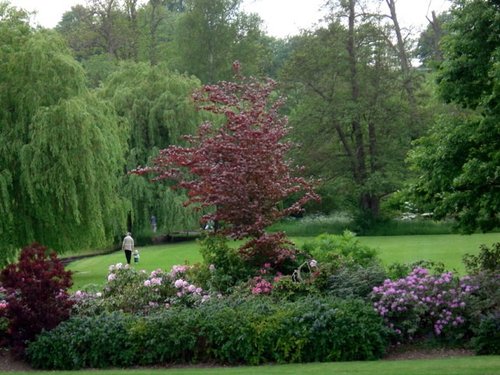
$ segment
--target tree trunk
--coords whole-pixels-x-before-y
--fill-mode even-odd
[[[403,86],[408,98],[410,106],[411,121],[417,118],[417,105],[415,95],[415,90],[411,74],[411,65],[409,57],[407,53],[398,19],[397,17],[395,0],[385,0],[390,10],[390,17],[392,21],[397,40],[397,48],[398,56],[403,77]],[[410,123],[411,130],[414,135],[418,134],[415,124]]]
[[[349,15],[348,20],[349,24],[347,44],[347,48],[349,59],[349,63],[351,90],[351,98],[356,111],[353,115],[353,119],[351,123],[352,131],[354,138],[355,147],[354,147],[356,167],[354,171],[354,178],[359,185],[363,185],[366,179],[366,166],[363,131],[361,126],[359,113],[357,113],[357,105],[359,101],[360,90],[357,69],[357,63],[355,41],[355,10],[356,0],[349,0]]]

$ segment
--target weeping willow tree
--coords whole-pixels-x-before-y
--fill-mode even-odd
[[[0,266],[13,256],[19,248],[32,241],[38,241],[60,252],[67,250],[109,245],[113,240],[113,233],[120,224],[123,209],[117,197],[116,187],[123,170],[118,171],[122,159],[125,133],[120,131],[118,119],[110,106],[98,102],[86,89],[84,71],[72,57],[70,52],[60,37],[51,32],[31,29],[27,21],[26,14],[4,4],[0,4],[0,219]]]
[[[182,135],[192,133],[200,122],[200,115],[196,110],[191,99],[191,93],[201,84],[197,79],[169,71],[165,66],[159,65],[151,66],[145,63],[126,63],[105,82],[100,95],[112,102],[118,114],[130,129],[126,162],[126,170],[133,170],[139,165],[146,165],[157,155],[159,150],[173,144],[182,143]],[[142,177],[134,175],[125,175],[121,185],[121,194],[128,199],[132,208],[131,213],[132,228],[135,233],[148,231],[150,227],[150,219],[153,215],[157,218],[158,230],[163,233],[170,233],[195,227],[199,222],[199,215],[181,204],[187,199],[182,191],[173,191],[164,185],[151,183]]]
[[[119,177],[123,172],[123,136],[117,126],[118,120],[113,108],[90,93],[62,101],[57,105],[40,109],[33,118],[30,142],[21,149],[21,182],[30,200],[34,203],[31,214],[38,219],[33,222],[33,228],[39,241],[59,249],[73,249],[104,247],[113,242],[114,235],[123,232],[126,221],[124,201],[117,195]]]

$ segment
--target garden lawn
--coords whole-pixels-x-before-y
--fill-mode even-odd
[[[429,260],[441,262],[445,264],[446,269],[451,271],[455,270],[462,274],[466,273],[462,260],[463,256],[467,253],[472,254],[478,254],[480,245],[485,244],[489,246],[496,242],[500,242],[500,233],[487,233],[485,234],[459,235],[458,234],[438,235],[391,236],[375,237],[359,237],[361,243],[379,250],[379,256],[386,266],[394,262],[407,263],[423,260]]]
[[[484,356],[480,357],[462,357],[441,359],[382,361],[323,363],[280,365],[229,367],[188,368],[176,369],[105,370],[78,371],[38,372],[35,374],[46,374],[69,375],[80,374],[103,375],[134,375],[138,374],[173,375],[198,375],[202,374],[239,375],[321,375],[329,374],[336,375],[448,375],[498,375],[500,371],[500,356]],[[13,375],[33,375],[35,372],[12,372]]]
[[[500,233],[490,233],[486,234],[460,235],[457,234],[445,235],[388,236],[359,237],[360,243],[378,249],[380,257],[385,265],[397,262],[407,263],[422,260],[429,260],[443,262],[448,270],[456,270],[460,273],[464,274],[464,267],[461,261],[465,253],[478,254],[480,244],[491,245],[496,242],[500,242]],[[169,270],[172,265],[188,263],[193,264],[202,260],[199,250],[199,244],[195,241],[152,246],[139,248],[141,256],[140,262],[136,267],[149,272],[158,268]],[[77,290],[94,283],[99,287],[103,285],[107,277],[109,264],[125,263],[125,257],[122,250],[109,254],[86,258],[70,263],[69,269],[73,271],[74,285],[72,289]],[[297,237],[291,239],[299,246],[313,237]]]
[[[169,270],[173,265],[180,264],[191,264],[201,262],[202,258],[199,249],[199,244],[195,241],[188,241],[179,243],[142,247],[137,247],[140,254],[140,262],[135,266],[132,259],[131,265],[139,269],[143,269],[149,272],[159,268],[165,270]],[[120,263],[127,264],[123,250],[119,250],[109,254],[90,257],[71,262],[67,268],[74,272],[73,276],[74,284],[72,289],[77,290],[87,286],[96,285],[101,287],[106,280],[108,273],[108,269],[110,265]]]

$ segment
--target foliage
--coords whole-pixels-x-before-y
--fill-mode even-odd
[[[418,338],[434,333],[436,337],[448,335],[453,338],[460,339],[459,333],[455,327],[461,326],[466,322],[464,318],[467,297],[479,287],[470,283],[469,278],[458,280],[450,272],[435,276],[430,275],[428,270],[423,268],[415,268],[411,274],[404,278],[393,281],[387,278],[381,286],[373,288],[372,298],[374,302],[374,307],[383,318],[388,327],[393,331],[395,340],[401,342]]]
[[[471,233],[477,229],[487,231],[499,226],[500,201],[498,191],[498,178],[500,126],[500,115],[498,101],[500,78],[499,79],[500,33],[498,18],[499,4],[493,1],[465,1],[459,0],[451,10],[451,20],[448,24],[449,34],[443,39],[444,60],[441,65],[438,77],[439,91],[444,100],[465,108],[468,112],[442,116],[431,130],[429,135],[420,140],[409,159],[420,176],[413,186],[414,193],[421,203],[432,207],[436,218],[451,216],[456,219],[459,226],[464,232]]]
[[[293,243],[287,239],[285,234],[281,232],[276,233],[266,233],[259,237],[248,242],[240,248],[240,252],[245,260],[255,266],[262,265],[269,262],[275,269],[285,272],[292,269],[297,266],[296,261],[296,250]]]
[[[187,272],[190,266],[173,266],[169,273],[159,269],[155,270],[148,274],[144,270],[138,271],[128,266],[119,263],[110,266],[106,284],[101,292],[93,293],[78,291],[74,294],[75,306],[75,312],[81,315],[98,314],[104,312],[122,311],[135,314],[146,313],[159,309],[163,309],[178,305],[189,306],[197,305],[209,299],[210,295],[201,288],[188,281]]]
[[[120,197],[116,195],[117,175],[121,168],[124,139],[114,111],[107,103],[99,101],[85,89],[85,77],[83,69],[71,56],[71,52],[56,33],[45,30],[35,30],[29,27],[27,20],[16,13],[7,11],[0,19],[0,37],[2,44],[0,79],[2,86],[0,93],[0,209],[1,216],[0,229],[2,237],[0,256],[0,266],[13,258],[13,253],[30,241],[42,242],[59,252],[66,250],[108,246],[112,243],[116,232],[121,232],[120,224],[123,214]]]
[[[203,215],[203,221],[224,222],[227,226],[222,232],[239,239],[249,236],[258,238],[263,234],[264,228],[279,218],[299,210],[306,201],[317,197],[312,190],[311,184],[302,178],[292,176],[292,171],[285,159],[285,154],[290,149],[291,143],[282,141],[287,132],[286,119],[279,115],[278,110],[282,100],[272,101],[272,93],[276,83],[270,80],[261,83],[254,79],[241,79],[241,83],[222,82],[218,85],[205,86],[194,95],[194,99],[202,109],[225,117],[225,123],[219,127],[208,121],[199,127],[197,135],[186,137],[191,147],[172,146],[162,151],[155,160],[152,167],[136,170],[140,174],[154,172],[158,180],[169,179],[178,179],[178,187],[185,188],[188,192],[189,199],[185,204],[197,204],[203,207],[214,207],[216,211]],[[286,197],[302,190],[306,193],[299,201],[287,208],[281,208],[277,205]],[[239,65],[235,62],[235,70],[239,70]]]
[[[349,231],[344,231],[343,235],[338,235],[324,234],[317,236],[314,240],[305,242],[301,248],[319,262],[332,263],[338,266],[346,264],[357,264],[363,266],[367,266],[371,263],[376,260],[377,251],[367,246],[361,244],[358,238],[356,238],[355,234]]]
[[[199,242],[200,246],[200,252],[203,258],[203,265],[194,268],[193,276],[197,282],[198,280],[210,290],[225,293],[230,292],[233,287],[240,283],[245,282],[255,273],[255,268],[246,263],[237,249],[229,247],[227,238],[217,235],[215,236],[206,236]]]
[[[30,362],[35,368],[46,369],[79,369],[88,367],[97,368],[116,366],[131,366],[135,364],[135,348],[129,338],[129,330],[135,319],[131,316],[120,312],[95,316],[75,316],[61,324],[53,331],[41,333],[34,342],[30,343],[26,354]]]
[[[375,286],[382,284],[387,276],[386,272],[382,266],[378,263],[374,262],[375,263],[366,266],[362,266],[357,264],[342,267],[332,274],[328,275],[326,281],[325,292],[339,298],[349,298],[354,297],[365,298],[369,296]],[[320,266],[320,274],[323,273]]]
[[[7,337],[11,346],[18,352],[22,352],[28,341],[32,340],[43,330],[49,330],[55,328],[62,321],[68,319],[72,303],[66,290],[72,285],[71,271],[65,271],[63,265],[54,252],[49,252],[46,247],[35,243],[30,246],[23,248],[21,252],[17,263],[9,265],[0,272],[0,287],[5,295],[5,299],[0,302],[0,322],[5,317],[8,321]]]
[[[187,0],[186,5],[186,10],[180,17],[175,34],[176,54],[178,59],[177,68],[195,75],[204,83],[213,83],[218,81],[231,79],[232,74],[230,68],[230,63],[235,60],[240,60],[244,66],[246,74],[256,74],[260,72],[264,64],[265,52],[263,36],[259,28],[261,21],[256,14],[247,15],[240,10],[241,0]]]
[[[475,336],[472,341],[473,347],[477,355],[484,355],[488,354],[499,355],[500,353],[500,315],[490,315],[486,316],[482,319]]]
[[[351,212],[359,219],[369,218],[376,222],[380,214],[380,199],[397,189],[408,174],[402,163],[410,147],[411,137],[420,132],[423,126],[421,109],[417,108],[413,113],[409,102],[401,93],[402,84],[408,82],[417,83],[413,76],[404,78],[395,63],[394,48],[387,43],[386,30],[370,21],[367,16],[357,17],[353,27],[348,29],[340,18],[342,11],[331,15],[331,23],[312,32],[308,32],[295,39],[294,49],[283,70],[281,78],[288,86],[291,100],[295,100],[290,117],[290,122],[293,126],[292,137],[303,145],[294,154],[295,160],[306,166],[309,175],[322,177],[322,191],[328,195],[327,201],[332,201]],[[356,2],[340,2],[342,8]],[[352,48],[348,48],[350,41],[354,41]],[[371,221],[358,220],[366,224]]]
[[[31,129],[30,141],[21,151],[22,181],[27,198],[36,203],[32,210],[33,217],[37,219],[32,225],[38,239],[60,251],[78,249],[101,248],[113,243],[116,234],[122,232],[125,221],[125,208],[123,200],[116,194],[119,178],[122,173],[125,138],[113,109],[108,103],[100,101],[92,94],[88,94],[61,101],[57,104],[40,110],[33,118]]]
[[[121,65],[105,82],[99,93],[100,97],[111,101],[121,121],[127,125],[128,146],[125,153],[126,170],[130,170],[140,165],[145,165],[158,153],[158,149],[181,143],[181,135],[193,133],[202,116],[197,111],[190,98],[192,91],[199,87],[200,83],[197,79],[170,71],[163,65],[151,66],[147,64],[127,62]],[[176,192],[161,184],[151,184],[144,179],[134,175],[127,175],[122,178],[119,191],[130,202],[133,228],[133,233],[138,234],[150,228],[150,219],[153,214],[158,219],[158,233],[172,233],[176,231],[194,229],[198,227],[199,215],[181,204],[186,198],[182,191]]]
[[[370,305],[358,300],[335,300],[326,298],[316,299],[307,298],[287,303],[276,302],[264,297],[245,300],[237,299],[220,299],[205,303],[195,309],[180,308],[164,310],[151,315],[133,318],[122,313],[92,317],[74,317],[54,330],[42,334],[30,346],[28,352],[32,365],[38,368],[55,369],[67,368],[125,366],[132,364],[149,365],[161,363],[205,363],[209,362],[237,364],[242,363],[255,364],[269,362],[298,362],[375,359],[382,355],[385,347],[384,330],[380,319],[374,312]],[[67,347],[67,356],[60,355],[62,346]]]
[[[484,271],[489,272],[500,272],[500,242],[492,244],[491,248],[483,244],[480,247],[479,255],[465,254],[463,259],[466,269],[469,274],[477,274]]]

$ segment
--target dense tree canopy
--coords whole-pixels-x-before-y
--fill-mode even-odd
[[[457,219],[460,226],[463,230],[470,232],[476,229],[489,230],[500,224],[500,53],[500,6],[497,1],[461,0],[456,2],[451,14],[452,18],[448,26],[450,32],[443,42],[444,60],[438,73],[439,90],[443,99],[467,110],[444,115],[437,122],[428,136],[419,141],[411,159],[420,176],[414,187],[415,194],[434,211],[437,217],[441,218],[449,215]]]
[[[126,170],[131,170],[140,165],[145,165],[157,154],[159,149],[180,143],[182,135],[193,133],[200,121],[201,115],[196,109],[191,99],[191,93],[202,84],[197,79],[172,72],[162,64],[153,66],[143,63],[126,63],[121,65],[120,69],[111,75],[100,91],[100,96],[110,100],[126,127],[128,136],[128,144],[126,152]],[[149,183],[143,179],[133,175],[125,175],[122,180],[120,192],[131,204],[131,210],[134,232],[139,232],[149,228],[150,216],[155,215],[158,220],[158,228],[166,233],[191,227],[196,223],[197,215],[182,206],[184,199],[183,195],[172,191],[163,185]]]
[[[359,18],[356,14],[358,8],[352,0],[341,11],[351,22],[347,25],[337,17],[326,28],[322,28],[313,33],[305,33],[294,42],[296,46],[288,62],[282,78],[296,90],[291,96],[298,98],[290,116],[294,137],[302,145],[298,156],[312,175],[321,176],[325,182],[323,192],[329,191],[336,199],[336,204],[346,208],[346,199],[363,219],[377,219],[380,214],[380,199],[397,189],[405,178],[404,158],[410,147],[411,138],[422,124],[419,114],[412,111],[409,95],[402,95],[406,90],[406,81],[411,78],[402,73],[398,55],[387,41],[385,28],[370,19]]]
[[[2,199],[0,209],[5,214],[1,222],[2,239],[0,257],[3,263],[15,250],[33,240],[39,240],[59,251],[78,248],[110,245],[120,221],[119,208],[115,192],[125,139],[118,129],[114,110],[103,102],[99,102],[86,90],[84,71],[72,57],[70,52],[58,35],[53,32],[32,30],[20,13],[2,7],[3,14],[0,18],[0,38],[3,42],[0,56],[2,89],[0,95],[0,190]]]
[[[264,53],[262,45],[262,34],[259,28],[261,20],[254,15],[248,15],[238,10],[242,0],[186,0],[186,11],[180,19],[177,34],[177,51],[179,60],[177,68],[195,75],[204,83],[213,83],[223,79],[227,80],[232,77],[231,66],[232,61],[237,60],[241,61],[246,74],[256,74],[262,69]]]

